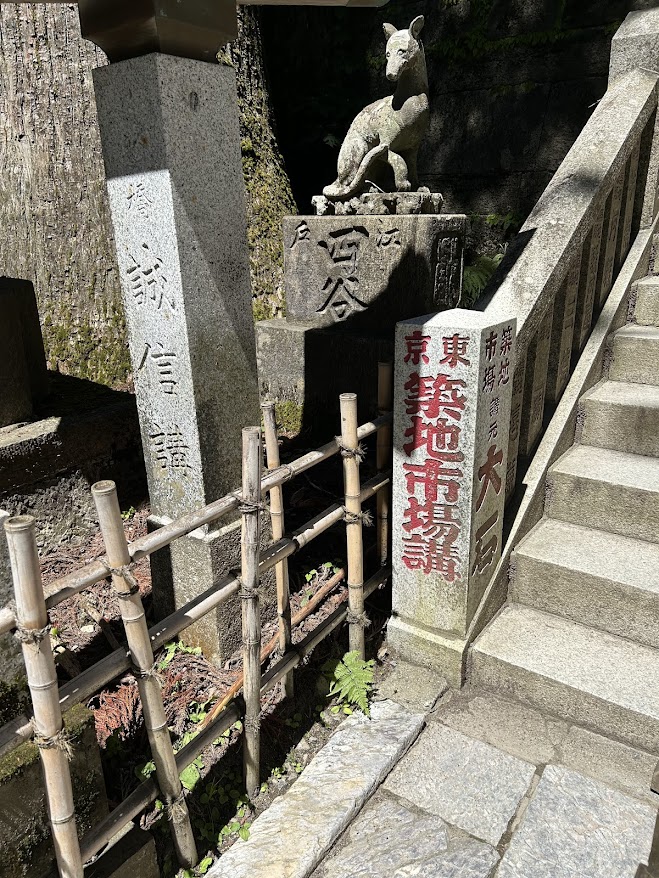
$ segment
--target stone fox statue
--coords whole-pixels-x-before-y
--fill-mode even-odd
[[[348,199],[364,191],[367,180],[378,163],[387,163],[393,168],[396,191],[409,191],[418,187],[416,167],[418,149],[429,122],[428,82],[424,50],[418,38],[424,23],[424,16],[417,16],[408,29],[398,30],[388,22],[383,25],[387,39],[386,52],[386,75],[388,80],[397,83],[394,95],[374,102],[361,111],[354,120],[341,147],[338,159],[338,177],[334,183],[324,188],[323,193],[327,198]]]

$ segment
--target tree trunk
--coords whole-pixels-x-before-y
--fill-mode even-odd
[[[117,386],[125,383],[130,371],[126,332],[106,190],[91,70],[108,62],[103,53],[80,35],[77,7],[73,4],[4,4],[0,5],[0,204],[0,273],[32,280],[35,284],[50,368]],[[246,181],[253,296],[256,316],[265,317],[280,313],[283,300],[280,216],[296,210],[276,140],[261,51],[258,10],[240,9],[238,39],[221,54],[236,67],[241,114],[243,161]]]
[[[259,9],[252,7],[238,7],[238,38],[217,56],[222,63],[230,63],[235,67],[241,120],[241,144],[244,174],[247,192],[247,211],[253,303],[256,320],[278,316],[284,312],[283,259],[281,220],[283,216],[297,212],[284,162],[277,141],[273,110],[268,89],[262,49],[260,16]]]

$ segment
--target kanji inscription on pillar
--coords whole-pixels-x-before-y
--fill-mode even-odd
[[[394,613],[421,626],[457,634],[464,634],[500,554],[514,360],[515,321],[486,326],[483,314],[458,309],[398,324],[396,333],[393,512]]]

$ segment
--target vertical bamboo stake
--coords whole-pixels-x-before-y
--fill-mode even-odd
[[[261,677],[260,655],[261,647],[261,627],[258,582],[261,490],[261,472],[262,456],[261,431],[259,427],[249,427],[242,430],[243,453],[242,470],[242,492],[241,581],[244,683],[243,690],[245,703],[244,766],[245,781],[247,793],[250,797],[258,791],[260,783],[260,699]]]
[[[390,502],[390,486],[377,492],[377,543],[381,567],[387,565],[389,553],[389,524]],[[378,414],[382,415],[391,411],[392,407],[392,380],[393,364],[380,362],[378,366]],[[380,428],[377,435],[376,456],[377,469],[381,472],[387,468],[390,462],[392,451],[392,427],[388,425]]]
[[[178,860],[182,868],[193,868],[198,858],[187,806],[184,797],[166,719],[159,681],[154,670],[154,657],[141,598],[134,579],[129,568],[131,561],[124,532],[117,496],[115,482],[101,481],[93,485],[92,490],[109,565],[112,571],[112,584],[119,598],[119,605],[138,686],[148,738],[156,769],[157,781],[167,808],[171,833]]]
[[[284,559],[275,566],[279,627],[279,646],[283,655],[287,652],[291,644],[291,618],[288,563],[288,559]],[[274,402],[262,405],[266,453],[266,462],[268,469],[276,469],[280,464],[280,458],[276,424]],[[281,485],[270,489],[270,509],[272,536],[275,542],[284,536],[283,490]],[[294,697],[294,679],[292,670],[284,678],[284,690],[286,697]]]
[[[363,585],[364,579],[363,566],[362,512],[361,508],[359,467],[361,455],[357,432],[358,423],[357,412],[357,395],[353,393],[340,394],[341,432],[341,452],[343,459],[346,532],[347,539],[349,650],[358,652],[361,658],[365,660],[365,621]]]
[[[39,747],[43,770],[52,836],[60,878],[83,878],[83,867],[75,819],[75,812],[68,760],[71,751],[63,727],[55,665],[49,635],[47,613],[39,566],[34,519],[29,516],[18,516],[8,520],[5,525],[12,569],[16,604],[17,636],[21,642],[34,713],[35,742]]]

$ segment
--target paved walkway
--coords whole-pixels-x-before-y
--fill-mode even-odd
[[[208,873],[213,878],[308,878],[552,878],[637,878],[640,863],[659,862],[659,836],[652,854],[659,799],[648,788],[657,758],[498,696],[475,692],[447,693],[434,704],[446,687],[427,672],[401,665],[383,686],[385,701],[374,705],[373,720],[351,716],[302,774],[292,789],[254,823],[249,842],[234,845]]]

